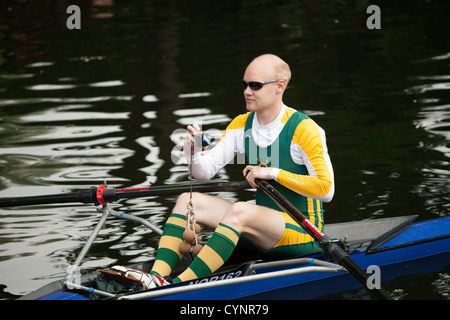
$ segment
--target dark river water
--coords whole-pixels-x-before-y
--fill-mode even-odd
[[[278,54],[290,64],[294,76],[285,94],[285,103],[309,115],[325,129],[336,181],[336,191],[333,201],[325,206],[325,223],[360,220],[416,214],[421,220],[450,215],[450,1],[379,1],[381,29],[370,29],[366,26],[368,1],[348,1],[124,1],[104,0],[78,1],[48,0],[8,1],[0,2],[0,197],[29,196],[83,191],[106,182],[112,188],[172,184],[188,181],[188,172],[180,156],[180,140],[187,125],[197,121],[215,138],[235,116],[245,111],[241,81],[246,65],[257,55],[269,52]],[[81,204],[57,204],[0,209],[0,299],[14,299],[56,279],[63,278],[100,216],[93,206]],[[158,236],[144,227],[109,219],[82,265],[83,272],[110,265],[138,262],[154,257]],[[403,299],[448,299],[450,294],[450,268],[418,277],[405,275],[394,287],[396,297]],[[120,201],[111,205],[115,209],[142,217],[161,227],[175,202],[174,196]],[[80,29],[68,29],[66,8],[76,2],[80,9]],[[242,165],[235,164],[218,173],[217,179],[241,180]],[[227,199],[252,199],[252,191],[221,193]]]

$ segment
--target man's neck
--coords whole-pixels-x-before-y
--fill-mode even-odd
[[[270,123],[276,119],[280,112],[282,108],[283,104],[281,101],[279,104],[273,107],[267,108],[263,110],[257,111],[256,112],[256,116],[258,121],[261,126],[264,126]]]

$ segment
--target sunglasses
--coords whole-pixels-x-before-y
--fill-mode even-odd
[[[243,83],[244,91],[248,86],[253,91],[257,91],[259,90],[266,84],[277,82],[283,80],[271,80],[262,82],[256,81],[252,81],[248,82],[244,80],[242,80],[242,85]]]

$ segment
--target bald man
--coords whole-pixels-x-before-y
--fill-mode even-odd
[[[196,125],[188,126],[188,134],[185,140],[185,154],[191,168],[193,176],[198,180],[207,180],[213,177],[220,169],[233,160],[237,153],[245,153],[248,165],[243,168],[243,175],[255,189],[255,178],[267,180],[315,224],[321,231],[323,227],[323,213],[322,202],[330,202],[334,193],[334,175],[327,149],[324,130],[306,115],[283,104],[283,95],[292,75],[287,63],[277,56],[270,54],[265,54],[254,59],[247,67],[242,81],[247,112],[236,117],[228,126],[216,146],[206,154],[201,155],[197,146],[191,147],[195,141],[192,137],[199,133],[200,128]],[[253,248],[281,258],[285,258],[311,254],[319,248],[318,244],[294,221],[258,188],[256,194],[256,204],[241,202],[232,203],[220,198],[195,192],[192,198],[197,222],[215,231],[187,270],[173,280],[175,283],[205,277],[217,270],[229,258],[238,242]],[[159,286],[167,283],[164,279],[183,256],[179,249],[186,224],[186,207],[190,198],[187,192],[179,196],[173,211],[165,225],[158,249],[156,260],[150,275]]]

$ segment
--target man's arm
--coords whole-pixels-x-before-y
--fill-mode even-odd
[[[191,149],[190,144],[192,140],[189,136],[185,140],[184,153],[188,163],[191,167],[193,176],[200,181],[208,180],[215,176],[217,172],[232,160],[236,155],[236,153],[241,151],[242,146],[237,146],[242,139],[243,142],[243,133],[245,129],[245,124],[248,114],[244,114],[236,117],[227,127],[220,140],[211,150],[202,155],[197,151],[201,151],[199,147],[194,148],[194,153],[192,157],[192,164],[190,164],[191,159],[190,154]],[[199,133],[199,127],[192,126],[188,126],[189,135],[192,136]]]
[[[294,162],[305,165],[308,171],[308,175],[299,175],[280,169],[272,168],[271,173],[271,178],[284,186],[297,192],[305,196],[314,198],[326,202],[330,202],[334,194],[334,175],[332,166],[326,144],[325,133],[312,119],[304,119],[297,127],[292,139],[291,148],[291,152]]]

